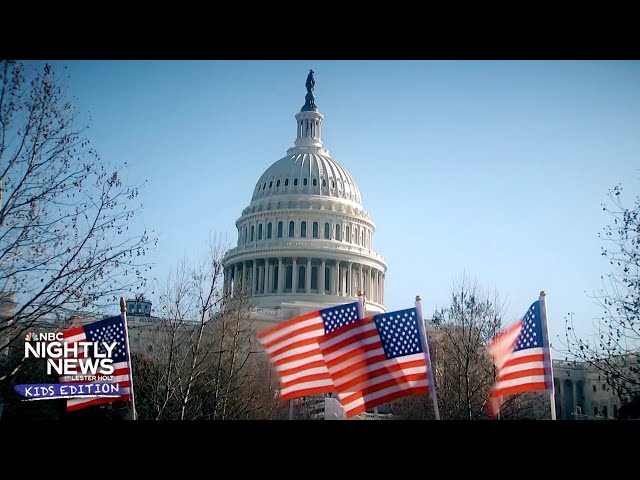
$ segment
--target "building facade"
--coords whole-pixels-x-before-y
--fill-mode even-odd
[[[312,71],[307,78],[307,93],[304,106],[296,115],[296,140],[285,156],[270,166],[260,177],[254,188],[251,201],[236,222],[238,238],[236,247],[227,252],[224,259],[224,293],[228,298],[244,291],[250,296],[259,328],[317,309],[354,301],[360,289],[366,294],[368,314],[384,312],[384,282],[387,265],[383,257],[374,251],[374,234],[377,227],[363,205],[359,187],[351,174],[331,156],[322,139],[324,117],[316,107],[313,92],[315,82]]]
[[[569,420],[578,419],[617,419],[620,407],[625,404],[625,400],[620,399],[596,367],[585,362],[554,360],[553,365],[556,411],[557,419]],[[638,366],[638,355],[630,354],[624,360],[627,365]]]

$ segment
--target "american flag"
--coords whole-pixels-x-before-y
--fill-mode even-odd
[[[281,383],[280,399],[285,400],[302,397],[334,392],[335,388],[317,342],[327,334],[343,326],[358,321],[361,317],[358,302],[355,302],[312,312],[292,319],[259,334],[258,338],[279,375]]]
[[[67,330],[63,332],[63,342],[67,343],[86,342],[100,342],[99,352],[103,355],[106,351],[101,342],[111,343],[116,342],[116,346],[111,354],[114,370],[111,380],[102,380],[98,379],[94,382],[81,382],[85,383],[117,383],[122,394],[117,397],[80,397],[67,400],[67,411],[75,411],[89,406],[130,399],[130,391],[129,366],[125,338],[127,334],[122,315],[119,315]],[[61,377],[60,382],[74,382],[70,377]],[[90,354],[93,349],[89,349]]]
[[[391,400],[412,394],[429,393],[428,366],[420,331],[419,319],[416,307],[369,317],[328,334],[320,342],[320,348],[336,388],[338,396],[348,418]]]
[[[551,380],[548,343],[545,339],[545,334],[539,301],[535,301],[531,306],[523,318],[496,335],[488,345],[488,349],[492,356],[497,370],[497,376],[488,403],[488,411],[490,415],[497,416],[504,396],[528,391],[545,390],[550,390],[552,386]]]

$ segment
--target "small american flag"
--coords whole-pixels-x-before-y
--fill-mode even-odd
[[[361,318],[358,302],[355,302],[312,312],[289,320],[259,334],[258,339],[265,350],[269,359],[278,373],[281,381],[280,399],[285,400],[302,397],[334,392],[335,388],[319,347],[318,340],[326,334],[339,328],[357,321]]]
[[[103,355],[106,351],[101,342],[111,343],[116,342],[116,346],[111,354],[114,370],[111,380],[96,380],[96,382],[82,382],[86,383],[117,383],[122,395],[115,397],[80,397],[67,400],[67,411],[75,411],[89,406],[130,399],[130,391],[129,366],[125,338],[127,334],[122,315],[119,315],[67,330],[63,332],[63,342],[67,343],[86,342],[100,342],[99,352]],[[68,377],[61,377],[60,382],[74,382]]]
[[[545,338],[539,300],[531,305],[523,318],[501,332],[487,345],[497,369],[497,377],[488,402],[488,413],[493,416],[497,416],[504,396],[528,391],[545,390],[550,390],[552,386],[549,362],[550,357],[548,343]]]
[[[348,418],[391,400],[412,394],[429,393],[428,367],[420,331],[419,319],[416,307],[369,317],[326,335],[320,340],[320,348],[336,388],[338,396]]]

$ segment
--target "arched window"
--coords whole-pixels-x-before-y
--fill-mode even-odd
[[[292,288],[292,267],[293,266],[289,265],[286,267],[285,284],[285,289],[291,290]]]
[[[325,223],[324,230],[324,239],[330,239],[330,225],[329,223]]]
[[[313,177],[312,184],[314,187],[317,186],[317,180],[318,179],[314,178]]]
[[[331,188],[334,189],[335,189],[335,182],[333,179],[331,182]]]
[[[358,242],[358,228],[354,226],[352,230],[353,230],[352,233],[353,243],[357,244]]]
[[[255,227],[253,224],[251,227],[250,241],[252,242],[254,241],[254,237]]]
[[[306,267],[303,265],[301,265],[297,268],[299,269],[298,274],[298,283],[297,287],[298,291],[306,288],[305,286],[306,274],[305,276]]]
[[[262,240],[263,229],[263,225],[261,224],[259,224],[258,229],[258,240]]]
[[[335,239],[336,241],[340,241],[341,237],[340,232],[341,234],[341,226],[340,224],[336,224],[335,229]]]
[[[311,290],[318,290],[318,267],[316,266],[312,266],[311,271]]]
[[[306,238],[306,221],[302,221],[301,224],[300,231],[300,235],[302,238]]]
[[[296,177],[294,180],[294,186],[297,186],[298,184],[298,180]]]
[[[285,179],[284,185],[286,188],[289,184],[289,179]]]
[[[272,237],[272,224],[270,221],[267,225],[267,239],[271,239]]]
[[[280,187],[280,180],[277,180],[276,185],[276,187]]]
[[[345,228],[345,240],[346,242],[350,242],[350,228],[351,227],[347,226]]]
[[[319,238],[319,229],[318,224],[317,222],[313,222],[312,228],[313,238]]]
[[[247,243],[248,234],[248,230],[246,226],[245,225],[244,234],[244,243]]]
[[[322,187],[326,187],[326,179],[323,178],[322,181]]]
[[[290,221],[289,223],[289,227],[288,236],[290,237],[294,237],[294,233],[295,225],[293,221]]]
[[[309,179],[305,178],[303,180],[303,186],[307,186],[308,184],[308,180]]]
[[[266,190],[266,181],[263,185],[263,191]]]
[[[277,236],[278,238],[282,238],[283,234],[283,222],[281,221],[278,222],[277,231]]]

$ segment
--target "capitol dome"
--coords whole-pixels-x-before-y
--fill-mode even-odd
[[[373,237],[376,227],[363,205],[360,189],[347,169],[331,157],[321,138],[324,117],[317,109],[313,92],[314,81],[306,94],[304,107],[295,115],[297,134],[294,147],[288,149],[286,156],[275,162],[261,175],[254,188],[250,204],[245,208],[236,223],[238,238],[236,247],[228,251],[224,258],[224,295],[228,298],[243,290],[251,297],[256,317],[266,321],[281,321],[306,312],[353,301],[361,289],[366,295],[367,314],[384,313],[384,278],[387,266],[382,256],[373,250]]]

